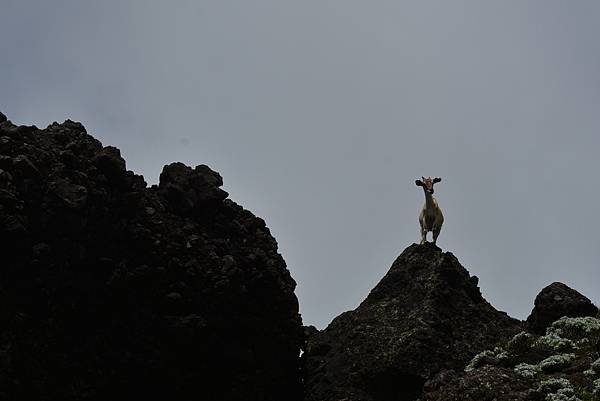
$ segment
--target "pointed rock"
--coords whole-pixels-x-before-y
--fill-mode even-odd
[[[386,275],[357,309],[340,315],[323,331],[313,334],[309,339],[306,356],[307,386],[307,400],[314,401],[342,400],[363,401],[381,401],[413,400],[420,396],[424,382],[442,369],[462,369],[475,354],[521,330],[520,322],[495,309],[483,298],[477,285],[477,277],[471,277],[450,252],[444,253],[433,244],[418,245],[413,244],[398,257]]]

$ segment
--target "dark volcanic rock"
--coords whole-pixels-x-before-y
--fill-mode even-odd
[[[472,373],[456,372],[454,370],[444,371],[426,383],[421,401],[544,401],[544,398],[532,390],[537,387],[531,381],[515,375],[513,369],[494,366],[486,366]]]
[[[477,286],[477,277],[471,277],[451,253],[443,253],[433,244],[418,245],[414,244],[406,249],[396,260],[387,274],[357,309],[340,315],[324,330],[310,335],[306,354],[307,388],[307,400],[314,401],[344,400],[359,401],[383,401],[414,400],[420,395],[425,381],[443,369],[462,369],[475,354],[518,331],[521,323],[494,309],[482,296]]]
[[[121,157],[120,150],[112,146],[107,146],[96,153],[92,160],[95,166],[109,179],[116,181],[125,176],[126,172],[126,161]]]
[[[577,291],[560,282],[554,282],[542,290],[535,299],[534,303],[534,307],[526,322],[528,330],[534,333],[543,334],[548,326],[553,322],[563,316],[574,317],[595,316],[598,312],[597,307],[593,305],[591,301],[583,295]]]
[[[87,133],[81,124],[69,121],[40,130],[34,127],[17,127],[0,115],[0,241],[2,248],[0,276],[0,400],[292,400],[301,398],[299,353],[305,339],[294,292],[295,284],[264,221],[227,198],[220,175],[205,166],[190,168],[178,162],[164,168],[159,186],[148,188],[142,177],[126,170],[125,163],[117,148],[105,147]]]
[[[204,165],[200,165],[193,169],[181,163],[173,163],[165,167],[160,176],[159,191],[162,196],[167,200],[171,210],[176,213],[183,214],[187,214],[212,204],[218,204],[228,197],[228,193],[218,187],[224,184],[221,176]]]

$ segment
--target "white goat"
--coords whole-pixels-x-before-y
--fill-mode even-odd
[[[435,245],[441,229],[444,219],[442,212],[433,196],[434,191],[433,186],[436,182],[441,182],[441,178],[435,178],[427,177],[429,178],[422,177],[422,180],[416,180],[415,182],[417,186],[422,186],[425,194],[425,203],[419,216],[419,220],[421,228],[421,244],[427,243],[426,238],[427,232],[430,231],[433,233],[433,242]]]

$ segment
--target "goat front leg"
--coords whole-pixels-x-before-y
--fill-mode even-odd
[[[437,238],[439,235],[441,230],[441,226],[434,226],[432,232],[433,230],[433,243],[435,246],[437,239]]]
[[[421,240],[420,244],[423,244],[427,242],[426,239],[427,233],[427,229],[426,229],[423,227],[421,227]]]

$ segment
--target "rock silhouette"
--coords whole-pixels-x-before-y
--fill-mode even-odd
[[[444,253],[432,243],[409,246],[396,260],[389,271],[357,309],[344,313],[333,320],[325,330],[310,334],[306,355],[307,401],[351,400],[356,401],[396,401],[417,399],[421,394],[424,382],[443,369],[462,369],[475,354],[520,331],[521,323],[494,309],[481,295],[476,276],[471,277],[450,252]]]
[[[298,400],[302,397],[299,356],[304,338],[293,281],[264,221],[227,198],[220,175],[204,165],[193,169],[178,162],[164,167],[158,186],[147,187],[143,177],[128,171],[118,149],[103,145],[87,133],[83,125],[68,120],[41,130],[33,126],[15,126],[0,113],[0,242],[2,246],[0,277],[0,400],[117,400],[122,399],[177,400]]]
[[[129,172],[118,148],[103,145],[87,133],[81,124],[68,120],[41,130],[34,126],[15,126],[0,112],[0,400],[53,400],[82,401],[134,399],[187,401],[397,401],[540,400],[548,399],[596,399],[600,392],[600,322],[597,308],[583,295],[561,283],[553,283],[540,292],[527,322],[520,322],[493,308],[481,295],[477,277],[471,276],[452,253],[444,252],[433,244],[411,245],[402,252],[379,283],[356,309],[339,315],[324,331],[302,326],[294,282],[264,221],[229,199],[221,175],[204,165],[191,167],[175,162],[164,167],[158,184],[148,187],[142,176]]]

